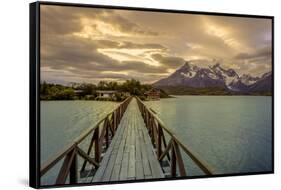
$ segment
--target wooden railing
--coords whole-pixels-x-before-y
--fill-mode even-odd
[[[98,168],[101,161],[101,154],[108,148],[111,141],[115,133],[123,115],[126,109],[132,98],[131,96],[124,101],[114,110],[108,114],[95,125],[86,131],[80,136],[71,144],[55,155],[50,159],[43,164],[40,169],[40,176],[43,176],[60,161],[64,159],[62,164],[58,172],[55,184],[65,184],[69,174],[69,183],[74,184],[78,182],[78,165],[77,156],[79,156],[83,159],[83,163],[80,172],[83,172],[85,169],[87,164],[91,164],[94,169]],[[88,148],[86,153],[79,145],[88,137],[90,137],[91,134],[91,139],[89,144],[87,146]],[[94,151],[94,157],[91,157],[91,152]]]
[[[157,157],[160,163],[165,158],[169,162],[170,168],[170,174],[172,177],[176,177],[177,173],[181,176],[187,176],[185,168],[185,164],[182,157],[181,151],[188,155],[199,168],[207,175],[212,175],[211,169],[201,160],[196,156],[195,156],[193,152],[179,141],[176,137],[169,129],[165,127],[162,121],[157,117],[155,113],[152,109],[148,109],[146,105],[137,97],[138,105],[145,123],[152,141],[153,146],[156,150]],[[169,138],[169,142],[167,144],[167,137]],[[176,169],[178,165],[178,170]]]

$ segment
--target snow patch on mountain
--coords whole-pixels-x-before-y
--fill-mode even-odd
[[[248,86],[253,84],[257,82],[260,78],[258,77],[253,77],[248,74],[243,74],[240,78],[241,82],[246,85],[248,85]]]
[[[210,72],[209,74],[208,72],[208,76],[213,79],[219,79],[217,75],[214,73]]]
[[[192,71],[190,71],[186,73],[185,72],[181,72],[180,74],[185,77],[188,78],[193,78],[196,74],[196,72]]]

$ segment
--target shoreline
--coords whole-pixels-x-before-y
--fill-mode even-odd
[[[241,96],[248,97],[274,97],[271,95],[169,95],[172,97],[162,98],[159,100],[145,100],[143,100],[147,102],[148,101],[159,101],[162,99],[178,98],[176,97],[181,96],[204,96],[204,97],[208,96],[213,97],[217,96],[222,97],[228,97],[226,96],[233,97],[237,97]],[[40,103],[42,101],[47,101],[45,102],[50,101],[86,101],[103,102],[114,102],[118,103],[123,101],[113,101],[107,100],[109,101],[99,100],[90,100],[76,99],[72,99],[56,100],[48,100],[40,99]]]

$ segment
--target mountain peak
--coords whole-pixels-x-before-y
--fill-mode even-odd
[[[271,71],[264,73],[262,76],[262,78],[264,78],[272,75],[272,72]]]
[[[189,71],[191,67],[190,62],[186,61],[177,71],[184,72],[188,72]]]
[[[190,62],[186,61],[181,68],[188,68],[189,70],[190,66]]]
[[[186,61],[183,66],[189,66],[190,64],[190,62],[188,61]]]
[[[217,63],[212,66],[215,68],[219,67],[220,68],[221,67],[220,63],[217,62]]]

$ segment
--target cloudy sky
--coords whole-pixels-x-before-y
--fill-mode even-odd
[[[136,11],[116,10],[87,8],[41,5],[41,80],[58,83],[66,84],[70,82],[89,82],[96,83],[101,80],[107,80],[122,81],[127,79],[134,78],[146,83],[152,83],[170,74],[187,61],[202,67],[207,67],[218,62],[225,68],[233,68],[240,74],[250,74],[254,76],[259,76],[264,73],[271,70],[271,20],[267,19],[246,18],[240,17],[209,16],[203,15],[185,14],[163,13]]]

